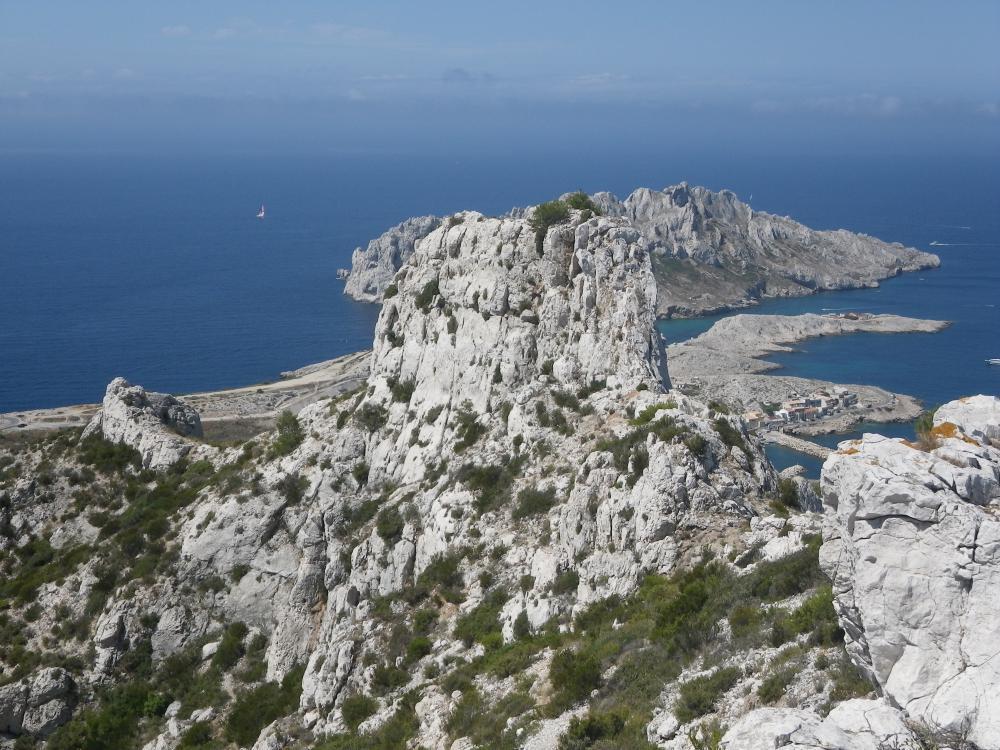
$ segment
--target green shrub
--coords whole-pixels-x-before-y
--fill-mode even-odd
[[[554,655],[549,672],[549,677],[556,694],[557,705],[568,706],[583,700],[589,696],[592,691],[601,685],[601,667],[597,658],[591,653],[577,653],[570,649],[564,649]]]
[[[376,530],[378,535],[383,539],[389,542],[397,541],[401,537],[405,522],[396,506],[384,508],[379,512],[376,522]]]
[[[420,696],[414,690],[403,696],[396,713],[391,718],[372,733],[359,736],[353,733],[330,736],[318,744],[313,746],[312,750],[403,750],[409,746],[409,742],[416,734],[419,724],[413,709]]]
[[[731,630],[734,639],[743,639],[758,634],[760,630],[762,618],[760,608],[753,605],[740,605],[733,608],[728,617]]]
[[[763,600],[772,601],[787,598],[806,591],[813,587],[828,582],[818,566],[818,553],[821,540],[817,534],[809,539],[806,548],[778,560],[759,562],[746,581],[751,595]]]
[[[415,302],[416,306],[426,313],[430,310],[432,304],[439,293],[439,283],[437,278],[435,278],[425,284],[425,285],[415,298]]]
[[[456,479],[467,487],[476,495],[475,508],[480,514],[497,508],[509,498],[511,487],[515,478],[520,472],[524,457],[510,458],[505,456],[501,458],[502,463],[487,465],[464,464],[456,473]]]
[[[271,446],[270,453],[271,458],[288,455],[301,444],[304,438],[304,433],[297,417],[290,410],[284,410],[276,422],[277,436]]]
[[[141,456],[137,450],[123,443],[113,443],[97,435],[91,435],[79,444],[79,458],[81,462],[90,466],[105,474],[121,474],[128,468],[137,469],[141,468]]]
[[[356,464],[352,467],[351,473],[359,487],[366,485],[369,477],[370,468],[368,464],[362,461]]]
[[[455,625],[454,634],[456,638],[461,638],[467,647],[478,641],[486,645],[495,645],[497,637],[501,634],[501,628],[498,618],[503,605],[506,600],[506,594],[500,589],[489,594],[484,601],[467,613],[459,617]]]
[[[919,415],[914,422],[914,430],[917,437],[923,439],[931,435],[934,425],[934,417],[938,407],[930,407]]]
[[[413,395],[415,388],[415,382],[412,378],[405,381],[399,381],[395,379],[390,379],[389,384],[390,390],[393,400],[397,402],[408,403]]]
[[[375,713],[378,707],[377,701],[365,695],[355,694],[344,699],[341,705],[341,712],[345,723],[352,731],[356,731],[360,724]]]
[[[545,237],[549,228],[567,219],[569,215],[569,205],[559,200],[553,200],[539,205],[535,208],[529,221],[529,225],[535,233],[536,250],[541,254]]]
[[[684,440],[684,444],[691,453],[701,458],[704,458],[708,443],[702,435],[698,434],[694,434]]]
[[[554,403],[561,408],[568,408],[578,413],[582,413],[582,407],[579,398],[575,395],[566,391],[554,391],[552,395]]]
[[[597,215],[602,214],[590,197],[584,191],[578,191],[568,196],[565,200],[566,204],[571,208],[579,210],[588,210]]]
[[[527,488],[520,491],[517,496],[518,502],[512,513],[512,517],[516,520],[545,513],[553,507],[556,501],[553,488],[548,488],[540,490],[532,488]]]
[[[455,415],[457,424],[455,431],[458,439],[454,446],[455,453],[459,453],[476,443],[481,436],[486,433],[486,428],[479,422],[470,402],[466,401]]]
[[[456,552],[434,556],[417,580],[418,598],[433,589],[437,586],[441,595],[446,601],[453,603],[460,603],[464,598],[462,594],[463,580],[460,568],[461,556]]]
[[[748,461],[752,460],[752,456],[741,433],[725,419],[721,418],[717,418],[713,423],[714,428],[724,443],[729,446],[739,448],[747,458]]]
[[[405,663],[411,664],[430,654],[432,650],[432,642],[425,636],[420,635],[415,637],[408,643],[405,658]]]
[[[771,674],[763,680],[757,692],[761,701],[768,704],[773,704],[783,696],[787,687],[795,677],[796,669],[792,667],[785,667]]]
[[[579,583],[579,575],[574,569],[568,569],[557,576],[553,582],[552,587],[552,591],[556,596],[572,593],[577,590]]]
[[[779,500],[781,504],[787,508],[799,509],[800,507],[798,492],[796,484],[793,479],[781,479],[779,483]]]
[[[199,721],[191,725],[184,733],[181,737],[180,743],[177,746],[177,750],[205,750],[216,747],[213,738],[212,725],[206,721]]]
[[[838,619],[833,604],[832,586],[827,585],[820,587],[816,593],[804,601],[791,615],[788,619],[788,624],[791,630],[797,634],[809,633],[809,640],[812,645],[829,646],[843,642],[844,634],[839,625]]]
[[[250,569],[249,565],[245,564],[236,564],[230,571],[230,580],[234,583],[239,583],[248,573]]]
[[[727,415],[731,414],[731,410],[724,402],[713,400],[708,403],[708,408],[720,415]]]
[[[398,294],[398,286],[394,283],[390,283],[386,288],[383,295],[383,299],[390,299]]]
[[[282,496],[288,505],[296,505],[303,499],[305,490],[308,485],[308,478],[299,476],[297,473],[290,473],[284,475],[277,483],[276,488]]]
[[[609,744],[619,737],[625,728],[629,716],[625,709],[618,708],[611,711],[603,712],[591,710],[586,716],[572,718],[568,729],[560,739],[558,746],[559,750],[588,750],[601,741],[603,747],[621,747],[617,743]]]
[[[212,658],[212,666],[217,668],[224,672],[229,671],[242,657],[245,652],[243,642],[247,634],[247,626],[240,621],[227,627],[216,651]]]
[[[635,426],[640,426],[645,425],[653,420],[659,411],[676,408],[676,403],[669,401],[650,405],[643,409],[635,419],[631,420],[631,424]]]
[[[369,402],[365,404],[354,413],[354,420],[372,434],[386,425],[388,418],[388,411],[383,407]]]
[[[253,745],[262,729],[276,719],[288,714],[298,707],[304,668],[296,667],[288,673],[280,683],[268,682],[252,689],[238,697],[235,701],[225,723],[225,735],[228,740],[243,746]]]
[[[531,635],[531,628],[529,619],[525,610],[522,610],[513,623],[513,635],[516,640],[523,640]]]
[[[58,729],[48,738],[46,745],[47,750],[118,750],[132,746],[131,742],[138,734],[138,727],[150,689],[148,684],[141,680],[116,687],[102,695],[99,705],[79,711],[69,722]]]
[[[832,673],[833,687],[830,693],[830,701],[839,702],[867,695],[872,692],[872,685],[859,671],[846,655],[842,654]]]
[[[685,682],[680,685],[679,695],[674,708],[674,714],[680,723],[686,723],[696,718],[712,711],[721,695],[733,687],[741,676],[740,670],[733,667],[719,669],[709,675],[704,675]]]
[[[409,675],[407,671],[391,665],[382,664],[376,667],[373,676],[372,684],[376,694],[383,695],[406,684],[409,680]]]

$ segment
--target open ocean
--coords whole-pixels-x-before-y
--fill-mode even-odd
[[[683,180],[753,196],[754,209],[789,215],[815,228],[847,228],[939,253],[942,269],[911,274],[886,282],[880,289],[830,293],[762,304],[752,312],[785,313],[849,309],[949,319],[955,324],[941,334],[835,336],[803,343],[799,352],[775,357],[788,373],[845,382],[872,383],[938,403],[973,392],[1000,393],[1000,367],[986,368],[982,359],[1000,354],[1000,159],[808,158],[708,158],[606,154],[439,159],[397,156],[290,158],[187,158],[27,155],[0,155],[0,412],[99,401],[109,380],[118,374],[152,389],[178,393],[238,386],[277,378],[280,372],[368,347],[379,309],[345,299],[335,270],[348,266],[353,249],[408,216],[470,209],[498,213],[577,189],[609,189],[623,196],[636,186],[663,187]],[[697,334],[712,321],[665,321],[660,327],[671,340]],[[262,200],[268,208],[264,222],[253,217]]]

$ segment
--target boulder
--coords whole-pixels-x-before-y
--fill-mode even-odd
[[[822,489],[826,508],[820,562],[833,581],[835,605],[851,658],[891,703],[933,730],[964,735],[979,747],[1000,747],[1000,659],[996,659],[1000,642],[1000,521],[993,509],[1000,500],[1000,451],[987,443],[1000,400],[987,396],[942,406],[934,428],[938,446],[927,452],[905,441],[867,434],[860,440],[844,442],[823,466]]]
[[[187,438],[201,437],[203,433],[199,414],[191,407],[169,395],[149,392],[140,386],[133,385],[119,376],[108,385],[101,409],[84,430],[82,439],[98,433],[108,441],[128,445],[140,452],[143,467],[156,470],[167,468],[189,454],[199,444]],[[204,450],[208,450],[207,446],[199,446]]]
[[[23,679],[0,688],[0,734],[18,736],[26,734],[37,737],[44,737],[69,720],[76,704],[76,686],[68,672],[61,668],[44,668]]]
[[[854,699],[840,704],[824,719],[809,711],[791,708],[760,708],[747,713],[726,732],[719,744],[720,750],[775,750],[780,747],[789,750],[880,750],[884,748],[914,747],[915,738],[905,723],[903,714],[880,700]]]

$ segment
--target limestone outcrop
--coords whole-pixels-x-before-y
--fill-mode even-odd
[[[26,735],[37,738],[43,738],[68,721],[76,704],[76,686],[70,675],[62,668],[44,668],[25,678],[0,688],[0,737]]]
[[[825,462],[821,485],[827,513],[820,562],[833,581],[835,606],[846,637],[848,652],[890,703],[929,728],[962,737],[982,748],[1000,748],[1000,619],[997,605],[1000,595],[1000,453],[987,436],[995,434],[1000,399],[981,396],[944,405],[935,416],[934,427],[922,445],[866,434],[861,440],[844,442]]]
[[[196,441],[198,415],[172,398],[115,380],[82,445],[58,437],[0,454],[0,590],[10,607],[1,626],[19,641],[17,650],[0,643],[0,669],[30,648],[70,668],[86,711],[58,733],[82,732],[105,711],[125,711],[151,750],[166,750],[199,738],[270,750],[306,745],[357,746],[362,736],[442,750],[498,746],[555,747],[564,733],[612,732],[668,750],[692,750],[698,731],[724,741],[723,747],[875,748],[909,740],[905,714],[947,731],[962,723],[958,700],[978,701],[968,728],[990,746],[990,627],[982,593],[991,591],[997,449],[987,444],[993,405],[975,400],[940,412],[933,452],[872,437],[831,457],[823,490],[827,520],[818,513],[812,486],[790,471],[803,509],[777,505],[780,479],[742,419],[671,388],[657,331],[656,250],[632,219],[583,207],[541,224],[535,208],[496,218],[466,211],[427,231],[385,288],[367,374],[354,390],[336,389],[238,446],[211,449]],[[62,709],[30,714],[35,676],[0,688],[0,730],[19,722],[41,735]],[[133,445],[146,469],[100,460],[110,452],[98,439]],[[131,681],[140,688],[141,708],[110,703],[103,688]],[[827,527],[823,560],[835,578],[832,594],[817,564],[820,525]],[[830,597],[847,632],[848,650],[873,683],[859,678],[845,652]],[[886,556],[923,589],[877,566]],[[924,637],[927,661],[919,665],[906,648]],[[940,616],[918,608],[928,601],[947,603]],[[876,599],[883,587],[894,599],[891,613]],[[928,696],[905,694],[916,683],[932,689]]]
[[[789,218],[756,211],[727,190],[717,192],[683,183],[658,191],[640,187],[623,201],[608,193],[598,193],[593,198],[606,214],[626,217],[652,245],[651,250],[658,255],[658,293],[657,312],[661,315],[693,315],[747,306],[764,297],[801,296],[816,291],[877,286],[878,281],[904,272],[939,266],[938,256],[844,230],[815,231]]]
[[[917,747],[917,739],[905,722],[902,714],[881,701],[865,699],[854,699],[838,705],[824,719],[810,711],[788,708],[760,708],[747,713],[727,731],[719,744],[720,750],[776,750],[780,748],[791,750],[877,750],[883,748],[906,748]]]
[[[441,219],[434,216],[422,216],[405,220],[369,242],[366,249],[356,248],[352,256],[352,266],[347,276],[344,293],[360,301],[378,302],[395,274],[413,253],[415,244],[441,224]]]
[[[190,439],[202,436],[201,420],[197,411],[170,395],[150,392],[119,377],[108,385],[101,408],[84,430],[82,439],[98,433],[111,442],[129,445],[140,452],[144,468],[161,469],[171,466],[197,448],[200,453],[210,449]]]
[[[657,316],[688,316],[750,306],[762,298],[806,295],[816,291],[877,286],[878,281],[909,271],[938,267],[938,256],[846,230],[815,231],[789,218],[756,211],[730,191],[715,192],[683,183],[660,190],[639,188],[622,201],[607,191],[594,194],[593,201],[605,216],[620,218],[637,231],[652,257],[657,286]],[[418,217],[399,224],[371,242],[366,250],[355,250],[345,292],[362,301],[379,301],[396,271],[405,264],[416,243],[441,221],[432,217]],[[511,210],[507,218],[518,219],[528,216],[532,208]]]

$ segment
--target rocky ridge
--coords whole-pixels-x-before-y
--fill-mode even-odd
[[[380,301],[385,290],[395,274],[413,253],[415,243],[440,225],[441,220],[433,216],[423,216],[408,219],[391,228],[377,238],[370,241],[366,249],[356,248],[352,255],[352,266],[346,280],[344,293],[360,301],[373,302]]]
[[[656,314],[660,317],[688,317],[747,307],[766,297],[803,296],[817,291],[878,286],[878,281],[906,272],[938,267],[938,256],[844,230],[815,231],[789,218],[756,211],[730,191],[714,191],[681,183],[659,191],[640,187],[622,201],[608,191],[593,194],[595,211],[624,219],[639,232],[650,255],[657,284]],[[345,293],[362,301],[379,301],[393,274],[407,261],[417,241],[429,231],[434,217],[420,217],[396,226],[369,244],[367,251],[355,250]],[[515,209],[508,215],[517,218],[525,217],[532,209]]]
[[[875,697],[850,657],[883,689],[867,661],[853,612],[842,603],[847,577],[838,571],[832,590],[819,569],[820,528],[812,486],[791,476],[779,478],[741,421],[669,388],[661,344],[654,328],[657,293],[648,243],[629,221],[583,208],[540,230],[531,211],[495,219],[468,211],[429,232],[394,278],[377,324],[369,376],[361,388],[280,417],[276,431],[235,446],[211,447],[175,434],[169,416],[185,410],[116,380],[86,437],[63,432],[0,455],[0,597],[10,603],[0,622],[10,646],[0,646],[1,690],[56,662],[71,675],[81,707],[53,734],[8,728],[6,742],[44,740],[47,750],[77,747],[304,749],[530,747],[742,747],[750,711],[785,711],[758,722],[787,738],[789,722],[820,739],[835,730],[863,748],[902,733],[900,703]],[[822,488],[826,504],[852,490],[840,483]],[[990,498],[986,478],[961,485]],[[884,714],[887,732],[859,723]],[[181,456],[173,439],[195,446]],[[846,652],[837,613],[849,634]],[[964,435],[989,434],[982,424]],[[868,629],[868,654],[878,633]]]

